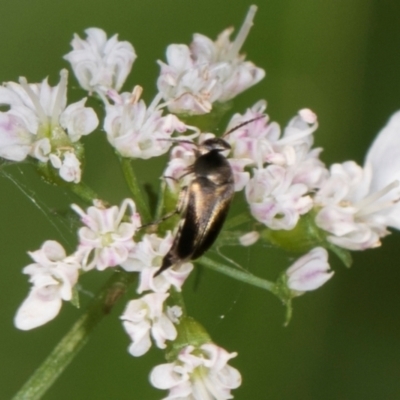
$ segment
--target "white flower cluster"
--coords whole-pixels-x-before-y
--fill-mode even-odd
[[[83,270],[89,270],[95,268],[101,271],[109,267],[115,267],[127,259],[129,251],[134,247],[133,235],[141,224],[139,215],[136,211],[136,207],[134,203],[131,199],[125,199],[119,208],[115,206],[108,208],[104,207],[99,201],[95,206],[89,207],[86,213],[76,205],[72,205],[73,210],[79,214],[82,222],[85,226],[79,229],[78,235],[80,240],[77,252],[77,255],[81,262]],[[130,210],[130,216],[127,222],[123,221],[128,207]]]
[[[370,148],[363,167],[351,161],[326,167],[319,157],[322,149],[313,148],[313,134],[318,127],[317,116],[309,109],[301,109],[283,130],[265,114],[266,102],[261,100],[243,114],[235,114],[229,122],[225,139],[231,145],[231,153],[226,155],[233,171],[236,192],[243,190],[253,217],[272,231],[291,231],[303,216],[311,211],[315,219],[315,224],[332,244],[351,250],[361,250],[378,246],[390,227],[400,229],[400,111],[393,115]],[[88,28],[86,40],[75,35],[71,43],[73,50],[64,57],[70,64],[81,87],[102,100],[105,112],[103,127],[109,142],[122,157],[147,159],[165,154],[175,140],[179,142],[172,150],[169,162],[164,172],[170,191],[176,193],[192,179],[190,167],[198,156],[191,140],[196,137],[199,143],[215,136],[183,123],[175,114],[192,115],[209,113],[217,103],[227,102],[262,79],[266,73],[239,53],[248,34],[257,8],[252,5],[234,41],[229,40],[234,29],[225,29],[215,41],[196,33],[190,45],[172,44],[166,50],[166,63],[158,61],[161,68],[157,83],[158,92],[148,107],[141,98],[142,88],[136,85],[131,92],[120,92],[137,56],[133,46],[116,35],[110,38],[100,28]],[[31,290],[15,316],[15,326],[25,330],[35,328],[55,318],[63,301],[74,301],[79,274],[95,269],[99,271],[119,266],[126,271],[139,273],[138,298],[130,301],[121,317],[123,325],[131,340],[129,351],[135,357],[145,354],[154,342],[158,348],[165,349],[168,341],[179,341],[178,323],[184,325],[183,309],[175,305],[168,307],[170,290],[179,292],[193,268],[192,263],[181,263],[155,276],[173,243],[171,231],[163,237],[152,234],[135,235],[142,222],[132,199],[125,199],[121,205],[108,207],[98,200],[86,210],[72,204],[83,225],[78,232],[79,244],[75,252],[68,256],[62,246],[54,241],[46,241],[39,250],[29,253],[34,262],[23,269],[32,284]],[[81,137],[95,131],[99,122],[94,110],[85,106],[86,98],[67,106],[67,70],[62,70],[59,84],[52,88],[46,80],[38,84],[28,84],[26,78],[0,86],[0,104],[9,108],[0,113],[0,157],[13,161],[22,161],[29,156],[53,169],[66,182],[79,183],[81,179]],[[241,384],[240,373],[226,363],[236,355],[206,341],[202,343],[184,343],[174,361],[154,368],[149,379],[156,388],[170,390],[167,399],[231,399],[231,391]],[[282,276],[291,298],[318,288],[334,276],[329,267],[327,250],[317,247],[298,259]],[[260,232],[253,231],[238,238],[242,246],[250,246],[260,238]],[[171,139],[174,132],[183,133],[189,129],[195,133]]]
[[[129,302],[121,318],[124,326],[132,342],[128,350],[136,358],[146,353],[151,347],[150,333],[154,339],[156,346],[162,349],[166,347],[166,340],[173,341],[177,335],[175,324],[179,323],[183,311],[177,306],[168,307],[165,303],[172,285],[178,292],[194,267],[189,262],[167,270],[155,277],[154,273],[160,268],[162,259],[171,247],[173,237],[169,232],[164,239],[152,234],[144,234],[139,241],[135,241],[134,237],[141,223],[135,204],[131,199],[125,199],[120,206],[105,207],[99,200],[85,211],[76,205],[72,205],[73,210],[78,214],[84,226],[78,230],[79,244],[77,249],[72,255],[67,256],[62,246],[54,241],[46,241],[38,251],[28,253],[35,262],[24,268],[23,273],[30,275],[31,291],[18,310],[15,319],[16,327],[23,330],[29,330],[45,324],[57,316],[61,308],[62,300],[69,301],[73,300],[74,289],[80,273],[94,269],[102,270],[119,266],[129,272],[139,272],[140,282],[137,290],[139,294],[146,292],[142,297]]]
[[[386,126],[377,136],[366,157],[365,167],[361,167],[352,161],[332,165],[329,171],[319,159],[320,149],[312,149],[313,138],[312,133],[316,128],[315,118],[309,111],[303,110],[290,122],[281,139],[275,140],[266,140],[253,146],[257,149],[261,146],[272,148],[271,153],[263,152],[266,159],[261,161],[262,165],[253,170],[253,177],[246,186],[246,195],[253,216],[271,229],[292,229],[297,223],[299,216],[313,209],[316,213],[315,224],[328,233],[327,239],[335,245],[351,250],[362,250],[378,246],[382,237],[388,234],[388,227],[400,229],[400,210],[398,203],[400,196],[399,180],[400,170],[398,151],[400,147],[400,113],[394,114]],[[256,154],[249,157],[255,163],[260,163],[260,155]],[[240,130],[232,133],[230,140],[236,135],[241,134]],[[243,140],[235,142],[243,146]],[[238,156],[234,149],[232,157]]]
[[[244,190],[252,215],[271,230],[291,230],[296,226],[301,216],[311,211],[315,214],[315,225],[326,232],[327,240],[337,246],[350,250],[362,250],[379,246],[381,238],[389,234],[388,228],[400,229],[400,158],[398,154],[400,147],[400,112],[395,113],[377,137],[368,152],[364,168],[351,161],[333,165],[328,169],[319,158],[322,149],[313,148],[313,133],[318,127],[316,115],[308,109],[300,110],[297,116],[292,119],[282,133],[278,124],[270,121],[265,113],[266,101],[260,101],[242,115],[236,113],[228,124],[227,131],[234,130],[225,138],[233,148],[228,158],[234,174],[236,191]],[[334,275],[329,269],[326,251],[319,246],[299,259],[286,272],[288,278],[287,285],[294,295],[318,288]],[[172,149],[169,163],[164,173],[170,190],[177,193],[182,185],[187,185],[187,169],[195,160],[194,147],[187,143],[180,143]],[[203,134],[199,136],[199,143],[214,135]],[[238,125],[253,120],[235,130]]]
[[[316,116],[308,108],[300,111],[298,115],[292,119],[282,133],[278,124],[273,122],[269,123],[268,116],[259,119],[234,131],[226,137],[232,148],[232,156],[231,163],[236,179],[237,190],[244,188],[251,212],[256,219],[272,229],[279,230],[290,230],[295,227],[301,215],[308,213],[314,204],[309,193],[318,188],[326,174],[324,166],[318,158],[319,149],[311,150],[313,139],[312,134],[317,128]],[[263,100],[256,104],[243,115],[237,114],[232,117],[227,129],[229,130],[249,120],[261,117],[265,110],[266,104]],[[253,169],[250,175],[248,168]]]
[[[388,228],[400,229],[400,207],[399,203],[400,195],[400,159],[399,155],[400,143],[400,112],[396,112],[391,117],[387,124],[378,135],[367,153],[364,166],[359,166],[353,161],[331,165],[329,177],[315,197],[316,206],[319,211],[316,217],[316,224],[329,233],[328,240],[337,245],[352,250],[361,250],[375,247],[380,245],[380,238],[389,234]]]
[[[79,215],[84,226],[79,231],[79,246],[75,253],[67,257],[62,245],[54,241],[46,241],[38,251],[28,253],[35,262],[24,268],[23,272],[29,275],[32,289],[18,310],[15,319],[16,327],[23,330],[29,330],[45,324],[57,316],[61,308],[62,300],[71,301],[80,272],[96,269],[100,271],[119,265],[127,271],[140,273],[140,282],[137,293],[147,292],[142,297],[130,301],[121,317],[124,327],[132,342],[129,347],[130,354],[136,357],[142,356],[150,349],[152,336],[157,348],[166,349],[166,341],[174,341],[177,336],[176,324],[179,324],[182,311],[178,306],[167,306],[168,291],[172,286],[179,291],[194,266],[188,262],[167,270],[154,278],[154,274],[160,267],[163,256],[167,253],[172,243],[172,236],[169,232],[163,240],[153,234],[145,234],[138,243],[134,241],[134,236],[140,225],[140,217],[132,200],[128,198],[122,202],[121,207],[106,207],[99,201],[85,211],[76,205],[71,206]],[[152,372],[151,379],[155,387],[168,388],[173,392],[193,396],[184,398],[202,399],[202,393],[219,398],[228,398],[230,391],[240,385],[241,378],[239,372],[225,363],[237,354],[228,353],[223,349],[211,343],[206,343],[197,350],[191,345],[182,351],[175,363],[157,366]],[[169,376],[169,381],[162,380],[167,372]],[[176,372],[180,378],[174,378]]]
[[[107,40],[106,32],[97,28],[90,28],[85,31],[87,35],[86,41],[75,35],[71,44],[74,49],[63,58],[70,62],[79,83],[83,89],[97,94],[102,100],[105,106],[105,117],[103,127],[109,142],[118,152],[122,157],[147,159],[153,157],[159,156],[167,152],[171,146],[170,138],[174,131],[181,132],[186,131],[188,127],[173,114],[162,115],[161,92],[157,95],[148,107],[140,97],[143,89],[139,86],[135,86],[132,93],[127,92],[119,93],[130,71],[136,56],[133,46],[125,41],[118,41],[117,34]]]
[[[188,346],[181,350],[175,362],[160,365],[154,368],[150,376],[150,380],[154,387],[161,389],[169,390],[169,395],[164,400],[180,399],[195,400],[214,399],[219,400],[230,399],[234,396],[230,395],[231,390],[239,387],[241,383],[241,377],[240,372],[226,363],[238,354],[230,353],[212,343],[207,343],[196,349],[192,346]]]
[[[172,133],[193,130],[195,134],[183,137],[186,141],[199,135],[198,129],[184,124],[175,114],[162,112],[165,106],[173,113],[201,114],[210,111],[214,102],[226,102],[261,80],[266,72],[238,54],[251,28],[256,8],[252,6],[235,40],[230,42],[231,29],[224,30],[214,42],[204,35],[196,34],[190,46],[174,44],[167,48],[167,64],[160,62],[161,69],[157,84],[159,92],[148,107],[141,98],[142,88],[136,85],[131,93],[120,91],[136,58],[135,50],[129,42],[118,40],[117,34],[110,38],[99,28],[87,28],[85,40],[75,35],[71,43],[72,49],[64,58],[69,62],[81,87],[100,98],[104,105],[105,115],[103,126],[109,142],[122,157],[147,159],[161,155],[170,150]],[[163,239],[153,234],[143,234],[137,242],[134,238],[141,223],[133,200],[127,199],[119,206],[108,207],[96,200],[86,211],[74,204],[72,209],[80,216],[83,226],[78,231],[79,243],[77,250],[69,257],[58,242],[47,241],[38,252],[29,253],[35,262],[24,269],[33,285],[30,294],[19,309],[15,319],[16,326],[21,329],[31,329],[50,321],[58,314],[63,300],[69,301],[74,299],[79,274],[94,269],[101,271],[119,266],[129,272],[140,273],[138,292],[143,297],[130,301],[122,316],[123,324],[132,342],[128,350],[135,356],[143,355],[150,349],[152,336],[157,347],[165,349],[167,340],[174,340],[177,336],[175,325],[179,323],[182,311],[178,306],[168,307],[166,303],[171,287],[178,292],[193,268],[192,263],[183,263],[154,277],[174,240],[170,232]],[[10,82],[0,88],[0,103],[9,107],[8,111],[0,113],[0,157],[13,161],[23,161],[28,155],[56,170],[61,179],[78,184],[81,179],[82,146],[77,142],[96,128],[99,121],[93,109],[84,107],[85,100],[66,106],[67,71],[62,70],[60,84],[51,88],[46,80],[40,84],[29,85],[24,77],[17,84]],[[186,370],[178,386],[197,399],[207,392],[207,397],[230,398],[230,390],[240,385],[240,373],[225,364],[233,355],[210,343],[198,349],[188,346],[185,357],[182,353],[177,363],[186,363]]]
[[[63,57],[69,61],[81,87],[90,92],[96,92],[100,94],[104,94],[110,89],[120,90],[131,70],[132,65],[136,58],[136,55],[133,47],[128,41],[118,41],[118,35],[115,35],[109,39],[104,31],[98,28],[89,28],[85,30],[87,36],[86,40],[82,40],[76,33],[71,43],[73,50]]]
[[[9,82],[0,87],[0,104],[8,106],[9,110],[5,112],[0,112],[0,157],[13,161],[23,161],[28,155],[44,163],[50,162],[53,167],[59,171],[59,177],[68,182],[79,183],[81,178],[80,162],[76,154],[75,145],[83,135],[87,135],[96,129],[98,122],[97,116],[92,108],[85,107],[86,98],[67,106],[67,86],[68,74],[66,70],[61,70],[60,81],[57,86],[51,88],[46,79],[41,83],[35,84],[28,84],[26,78],[20,78],[19,83]]]
[[[171,247],[173,238],[169,232],[162,240],[156,234],[147,234],[142,239],[129,253],[127,259],[121,262],[121,267],[130,272],[140,272],[140,280],[138,288],[138,293],[142,293],[146,291],[150,291],[158,293],[165,293],[173,286],[176,290],[180,291],[181,287],[193,268],[192,263],[184,263],[174,268],[170,268],[154,278],[154,275],[161,266],[161,262],[163,258],[167,253]]]
[[[245,90],[259,82],[265,75],[265,71],[255,66],[252,62],[245,61],[245,56],[238,54],[250,30],[257,7],[251,6],[244,23],[235,40],[231,43],[230,36],[234,32],[232,28],[226,29],[220,34],[215,42],[202,34],[195,34],[192,42],[189,46],[182,44],[173,44],[168,46],[166,54],[167,63],[159,61],[161,71],[157,83],[157,87],[167,104],[170,111],[175,113],[198,114],[204,114],[211,111],[213,103],[229,101]]]
[[[173,286],[176,290],[180,290],[185,280],[193,268],[192,264],[186,263],[177,268],[166,271],[154,278],[154,273],[161,265],[162,258],[168,251],[172,241],[170,232],[163,240],[155,235],[144,234],[140,241],[134,241],[134,237],[141,224],[139,215],[136,211],[135,203],[130,199],[125,199],[120,206],[105,207],[99,200],[85,211],[75,204],[71,207],[78,213],[84,226],[78,231],[79,243],[77,250],[71,255],[67,257],[61,245],[53,241],[46,241],[41,249],[35,252],[29,253],[35,263],[27,266],[23,272],[31,276],[30,280],[33,285],[31,292],[18,311],[15,322],[18,328],[27,330],[41,325],[53,319],[58,313],[61,307],[61,300],[72,300],[72,290],[78,279],[79,271],[86,271],[94,269],[101,271],[105,269],[120,266],[126,270],[140,273],[140,284],[137,292],[150,291],[156,296],[145,295],[140,303],[157,309],[154,315],[159,318],[159,312],[162,308],[164,300],[168,297],[167,291]],[[124,315],[124,319],[135,320],[135,307],[129,305]],[[131,327],[129,331],[133,338],[138,337],[132,333],[135,328]],[[166,318],[177,321],[175,317],[171,316]],[[164,337],[169,338],[171,334],[166,332]],[[169,331],[173,328],[168,326]],[[157,344],[162,343],[159,339]]]
[[[129,353],[136,357],[141,356],[147,352],[151,348],[150,332],[156,343],[157,347],[164,349],[166,347],[165,340],[173,340],[177,337],[177,332],[173,322],[164,311],[164,303],[169,295],[168,293],[150,293],[138,299],[130,301],[121,317],[125,329],[132,341],[132,343],[129,348]]]
[[[398,152],[400,145],[400,112],[393,115],[387,125],[376,138],[367,155],[364,168],[351,161],[332,165],[329,170],[319,158],[322,149],[313,148],[313,133],[317,128],[317,117],[311,110],[303,109],[288,124],[282,133],[278,124],[270,121],[268,115],[264,114],[266,106],[265,101],[260,101],[243,114],[235,114],[227,126],[227,132],[248,121],[253,121],[238,128],[225,137],[233,149],[228,159],[234,174],[236,191],[244,190],[252,216],[272,230],[291,230],[296,226],[301,216],[313,210],[316,215],[315,222],[317,226],[327,232],[327,239],[333,244],[351,250],[362,250],[378,246],[381,238],[389,233],[388,227],[400,229],[400,189],[399,185],[400,171]],[[177,192],[180,188],[179,179],[195,159],[194,147],[186,143],[180,143],[172,149],[170,161],[163,175],[174,179],[167,179],[170,190]],[[199,136],[200,143],[212,134],[203,134]],[[182,185],[187,184],[184,177]]]
[[[171,135],[175,132],[183,132],[190,128],[172,114],[163,115],[162,107],[168,106],[170,112],[194,114],[210,112],[213,102],[226,102],[262,79],[266,73],[238,53],[250,30],[257,7],[251,6],[245,21],[233,43],[229,39],[232,29],[223,30],[215,43],[204,35],[195,34],[191,46],[172,44],[167,49],[167,64],[160,62],[161,68],[158,84],[159,92],[148,107],[140,97],[143,88],[136,86],[131,93],[119,93],[137,56],[133,47],[128,41],[119,41],[117,34],[108,39],[106,33],[98,28],[86,29],[86,40],[75,35],[71,43],[72,50],[63,57],[69,62],[81,87],[91,94],[96,93],[102,100],[105,106],[104,130],[111,145],[124,157],[148,159],[166,153],[171,146]],[[10,111],[0,113],[0,157],[13,161],[23,161],[28,155],[42,162],[49,162],[63,180],[79,184],[81,177],[81,161],[74,144],[84,135],[91,133],[98,126],[98,118],[92,109],[84,107],[85,99],[66,107],[67,72],[62,70],[60,84],[52,89],[45,80],[40,84],[28,84],[25,78],[20,78],[20,84],[9,82],[0,88],[0,104],[10,106]]]
[[[159,156],[167,152],[171,146],[170,138],[174,131],[182,132],[186,131],[187,126],[174,115],[170,114],[162,117],[162,110],[157,106],[162,97],[157,96],[148,108],[140,97],[142,90],[141,86],[136,86],[132,93],[125,93],[119,94],[111,89],[108,93],[109,98],[115,103],[111,105],[106,101],[106,114],[104,122],[104,128],[109,142],[123,157],[149,159],[149,158]]]

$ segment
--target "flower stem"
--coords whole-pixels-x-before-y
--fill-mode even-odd
[[[119,158],[124,176],[132,195],[139,212],[142,218],[142,222],[146,223],[151,221],[151,217],[150,210],[148,204],[145,199],[141,190],[137,179],[131,164],[131,159],[123,157],[119,157]]]
[[[69,186],[70,190],[76,195],[84,201],[90,204],[92,204],[94,199],[99,199],[99,197],[95,191],[94,191],[88,186],[82,182],[78,183],[80,184],[73,184]]]
[[[116,271],[110,278],[89,305],[87,310],[76,322],[61,340],[51,353],[33,374],[14,397],[13,400],[33,400],[40,399],[52,385],[87,342],[90,334],[97,325],[111,310],[116,303],[126,291],[129,286],[136,278],[137,274],[129,273],[122,271]]]
[[[276,295],[277,295],[276,285],[275,283],[258,277],[248,272],[241,271],[230,267],[215,261],[203,256],[198,262],[208,268],[226,275],[237,280],[241,281],[268,291]]]

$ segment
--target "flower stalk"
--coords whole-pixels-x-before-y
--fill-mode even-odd
[[[219,272],[232,278],[251,285],[261,288],[270,292],[277,295],[276,287],[275,283],[262,278],[260,278],[248,272],[241,271],[237,269],[232,268],[208,258],[203,256],[198,262],[208,268],[215,271]]]
[[[92,204],[94,200],[99,199],[99,197],[97,193],[87,185],[85,183],[81,182],[78,184],[73,184],[69,185],[69,189],[82,200],[86,202],[88,204]]]
[[[140,189],[138,180],[134,171],[131,163],[131,159],[123,157],[119,157],[119,158],[124,176],[136,205],[144,223],[151,222],[151,216],[149,208],[148,203],[144,197],[142,192]]]

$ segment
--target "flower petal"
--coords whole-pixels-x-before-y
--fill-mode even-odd
[[[18,310],[14,320],[15,325],[18,329],[25,330],[29,330],[35,328],[44,324],[55,318],[58,314],[62,305],[62,301],[57,292],[53,291],[46,292],[41,288],[33,287],[30,293]]]

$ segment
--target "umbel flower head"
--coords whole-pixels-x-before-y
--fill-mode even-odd
[[[251,165],[255,165],[252,174],[245,187],[246,198],[250,206],[250,210],[253,216],[269,228],[275,230],[290,230],[295,227],[301,215],[305,214],[313,208],[313,201],[310,193],[318,187],[326,174],[325,167],[318,157],[320,151],[311,148],[313,141],[312,134],[317,128],[317,118],[311,110],[305,109],[299,111],[297,115],[289,121],[282,134],[279,125],[273,122],[258,120],[234,132],[229,140],[234,143],[233,153],[236,161],[239,157],[245,157]],[[253,115],[258,116],[259,112],[265,108],[265,104],[258,102],[253,108],[248,110],[244,116],[248,117]],[[244,117],[236,115],[232,120],[239,124]]]
[[[76,33],[71,43],[73,50],[63,57],[69,61],[76,77],[81,87],[90,92],[96,92],[103,96],[110,89],[120,90],[127,77],[131,70],[132,65],[136,58],[136,55],[133,47],[128,41],[118,41],[118,35],[114,35],[109,40],[104,30],[97,28],[89,28],[85,30],[87,36],[86,40],[81,39]]]
[[[109,142],[121,158],[139,158],[145,160],[165,154],[175,142],[161,187],[157,204],[150,195],[142,196],[140,185],[136,187],[134,170],[128,159],[121,160],[128,185],[145,215],[173,212],[173,201],[183,187],[195,181],[197,189],[189,185],[189,193],[178,206],[184,221],[193,222],[202,228],[187,236],[178,224],[175,240],[168,221],[143,225],[134,201],[126,198],[118,208],[96,199],[85,185],[63,185],[86,200],[93,199],[93,205],[85,209],[72,204],[82,223],[78,231],[78,249],[68,257],[60,243],[47,240],[39,250],[29,253],[34,262],[23,269],[33,286],[14,317],[17,328],[27,330],[40,326],[56,317],[64,300],[77,304],[77,281],[80,273],[115,268],[113,276],[95,299],[84,318],[96,322],[109,310],[134,279],[138,279],[136,291],[141,297],[129,301],[121,317],[122,323],[130,339],[128,352],[136,357],[146,354],[152,346],[165,350],[167,362],[154,368],[149,376],[153,387],[169,391],[165,400],[223,400],[233,398],[232,391],[241,385],[240,372],[227,363],[236,356],[213,343],[207,331],[187,313],[182,296],[182,287],[194,266],[189,262],[178,262],[160,273],[160,268],[175,250],[174,244],[200,247],[213,236],[214,223],[225,211],[202,206],[204,197],[210,196],[218,202],[219,188],[232,180],[214,186],[213,169],[218,172],[219,153],[229,161],[234,179],[235,191],[242,191],[255,221],[243,231],[229,232],[220,242],[250,246],[260,239],[305,252],[273,283],[242,270],[228,275],[271,291],[286,304],[289,320],[292,298],[323,286],[334,274],[329,265],[327,248],[335,252],[346,264],[348,252],[337,247],[359,250],[377,246],[390,227],[400,229],[400,112],[395,113],[370,148],[363,168],[352,161],[327,167],[320,159],[321,148],[313,148],[318,121],[315,113],[307,108],[302,109],[282,128],[266,114],[266,101],[261,99],[243,113],[233,115],[222,138],[231,145],[208,154],[190,140],[196,138],[200,144],[216,135],[185,124],[184,119],[211,126],[229,106],[228,102],[264,78],[265,71],[246,59],[241,50],[252,26],[257,7],[251,6],[242,26],[233,40],[233,28],[224,29],[215,40],[195,33],[191,44],[171,44],[166,51],[166,62],[159,61],[158,92],[148,105],[141,97],[143,88],[137,84],[130,93],[121,90],[136,58],[134,46],[115,35],[109,38],[101,28],[88,28],[85,40],[75,35],[71,43],[73,49],[65,56],[82,88],[100,98],[104,113],[103,127]],[[86,98],[67,106],[67,71],[62,69],[59,84],[53,87],[45,81],[30,85],[24,77],[17,83],[9,82],[0,87],[0,105],[7,107],[7,111],[0,112],[0,156],[13,162],[32,157],[43,176],[53,183],[80,182],[83,147],[79,140],[97,127],[98,119],[93,109],[85,107]],[[203,259],[204,263],[226,273],[230,267]],[[182,133],[192,129],[194,134],[171,138],[174,132]],[[240,214],[238,221],[249,220]],[[201,162],[210,163],[203,169]],[[214,110],[210,116],[200,116]]]
[[[381,237],[389,235],[388,226],[400,230],[400,208],[399,204],[400,194],[400,159],[399,155],[400,141],[400,112],[396,112],[377,136],[366,156],[364,167],[360,167],[353,161],[331,165],[329,177],[322,186],[316,196],[315,201],[319,211],[316,217],[316,224],[329,233],[328,240],[337,245],[352,250],[362,250],[379,246]]]
[[[181,350],[175,362],[158,365],[152,371],[150,375],[150,380],[153,386],[160,389],[169,390],[169,395],[164,400],[180,399],[195,400],[223,400],[232,398],[231,390],[239,387],[241,383],[241,376],[238,370],[228,365],[228,361],[237,355],[237,353],[229,353],[222,348],[212,343],[207,343],[202,345],[197,349],[193,346],[187,346]]]
[[[245,60],[245,56],[238,54],[250,30],[257,7],[251,6],[241,29],[232,43],[229,38],[233,31],[231,27],[220,34],[215,42],[202,34],[195,34],[192,42],[189,46],[181,44],[173,44],[168,47],[166,53],[167,63],[159,61],[161,69],[157,84],[158,89],[166,102],[170,111],[175,113],[202,114],[210,112],[214,102],[226,102],[260,81],[265,75],[265,71],[257,67],[251,62]]]
[[[314,204],[311,193],[320,186],[328,173],[324,165],[319,159],[320,149],[312,149],[313,140],[312,135],[318,125],[316,115],[309,109],[301,109],[296,116],[291,119],[281,134],[281,130],[278,124],[274,122],[269,122],[269,117],[264,114],[267,102],[260,100],[243,114],[235,114],[229,123],[226,131],[234,130],[225,137],[233,149],[228,157],[233,173],[236,191],[245,190],[246,199],[250,206],[250,211],[255,218],[271,229],[280,230],[290,230],[295,227],[301,215],[305,214],[311,210]],[[187,183],[188,167],[195,161],[195,151],[193,145],[186,143],[178,143],[171,152],[170,161],[163,175],[174,179],[167,179],[168,187],[174,192]],[[199,136],[200,142],[215,135],[206,133]],[[234,129],[243,124],[240,128]],[[180,180],[183,175],[184,179]]]
[[[79,229],[79,245],[76,253],[82,264],[83,270],[90,270],[94,268],[101,270],[111,267],[115,267],[126,260],[129,252],[134,246],[133,236],[136,230],[140,225],[140,217],[136,210],[136,206],[132,199],[125,199],[120,206],[105,207],[100,201],[96,201],[94,206],[89,207],[85,213],[78,205],[72,204],[73,210],[79,214],[82,222],[85,226]],[[125,215],[128,210],[130,215]]]
[[[121,317],[125,330],[132,339],[132,343],[129,348],[129,353],[136,357],[141,356],[147,352],[151,348],[150,332],[158,348],[166,349],[165,340],[173,341],[177,336],[177,331],[172,321],[164,310],[164,303],[170,294],[166,293],[150,293],[138,299],[130,301]]]
[[[121,262],[121,267],[127,271],[140,273],[139,284],[137,290],[139,294],[149,290],[158,293],[165,293],[173,286],[175,290],[180,291],[183,284],[193,269],[193,264],[189,263],[184,263],[164,271],[159,275],[155,277],[154,276],[161,266],[162,259],[167,253],[171,247],[173,238],[169,231],[163,239],[154,234],[147,234],[143,236],[142,240],[133,247],[129,252],[126,259]]]
[[[107,134],[108,141],[124,157],[148,159],[152,157],[160,156],[168,151],[171,145],[171,134],[175,131],[184,132],[188,127],[174,115],[170,114],[163,116],[163,110],[157,106],[162,96],[157,96],[148,107],[140,97],[143,89],[139,86],[136,86],[131,93],[126,92],[121,94],[111,90],[107,93],[109,98],[113,100],[114,104],[112,105],[106,102],[106,116],[104,122],[104,129]]]
[[[46,78],[42,83],[34,84],[28,84],[26,79],[21,76],[19,83],[9,82],[0,87],[0,104],[9,106],[9,111],[0,113],[0,156],[6,159],[14,161],[23,161],[28,155],[43,163],[50,162],[64,181],[78,183],[81,177],[80,162],[78,158],[76,144],[82,136],[90,133],[98,126],[98,119],[93,109],[84,106],[86,99],[80,101],[67,106],[67,87],[68,73],[65,69],[60,72],[60,83],[52,88],[48,83]]]

